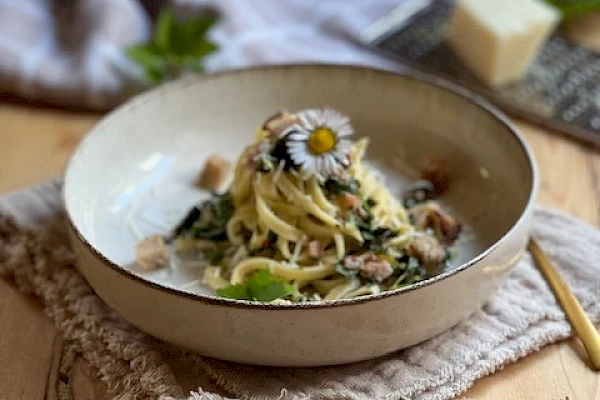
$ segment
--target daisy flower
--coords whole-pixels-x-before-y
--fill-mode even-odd
[[[290,159],[298,168],[304,176],[318,175],[326,177],[332,174],[339,173],[340,169],[348,167],[350,160],[351,141],[343,138],[353,135],[353,130],[348,117],[332,109],[307,109],[296,114],[299,122],[291,126],[280,134],[281,138],[285,137],[287,149]]]

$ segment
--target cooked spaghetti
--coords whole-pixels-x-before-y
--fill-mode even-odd
[[[363,162],[368,141],[364,139],[354,142],[348,138],[354,133],[348,118],[333,110],[309,109],[293,114],[282,112],[268,119],[259,131],[254,143],[245,149],[237,161],[233,182],[229,190],[194,208],[174,233],[178,252],[191,252],[206,263],[204,282],[222,296],[257,301],[306,301],[333,300],[377,293],[411,284],[436,273],[452,255],[451,246],[460,232],[460,225],[431,199],[436,187],[426,181],[402,201],[394,198],[386,188],[382,176]]]

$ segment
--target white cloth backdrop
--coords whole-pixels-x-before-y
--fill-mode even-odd
[[[139,89],[136,81],[140,71],[129,62],[123,51],[127,46],[144,41],[150,36],[152,23],[150,15],[138,0],[0,0],[0,92],[16,94],[27,99],[87,108],[106,109],[119,103]],[[401,69],[400,65],[381,56],[357,44],[357,35],[362,29],[400,4],[402,0],[189,0],[171,2],[170,6],[177,12],[192,15],[208,8],[217,9],[222,19],[209,35],[221,48],[205,60],[207,72],[266,64],[302,63],[309,62],[367,65],[387,69]],[[145,1],[156,10],[162,1]]]

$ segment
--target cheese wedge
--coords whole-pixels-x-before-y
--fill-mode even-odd
[[[450,20],[449,42],[454,52],[474,74],[489,86],[498,87],[522,78],[544,43],[560,21],[560,12],[540,0],[457,0]]]

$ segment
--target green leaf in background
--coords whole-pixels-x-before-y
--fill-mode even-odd
[[[231,285],[217,291],[218,296],[241,300],[251,300],[264,302],[268,302],[291,295],[294,290],[293,286],[282,280],[273,278],[269,270],[265,269],[256,272],[252,275],[247,284],[243,284]]]
[[[164,73],[166,66],[166,62],[164,57],[157,53],[152,44],[144,44],[130,47],[127,51],[128,56],[137,63],[144,69],[146,76],[151,82],[156,83],[160,82]]]
[[[163,9],[159,15],[155,24],[153,38],[147,43],[135,45],[127,49],[127,56],[143,68],[147,81],[156,84],[179,76],[186,71],[203,72],[203,58],[218,49],[216,45],[208,40],[205,36],[209,29],[217,22],[218,18],[212,15],[192,18],[178,23],[170,9]]]
[[[600,11],[600,0],[545,0],[545,1],[558,9],[562,13],[563,20],[567,21],[580,16],[594,12]]]
[[[173,27],[175,20],[173,13],[169,10],[163,10],[159,15],[157,21],[155,25],[154,42],[157,48],[164,52],[168,52],[170,48],[171,36],[173,31]]]

